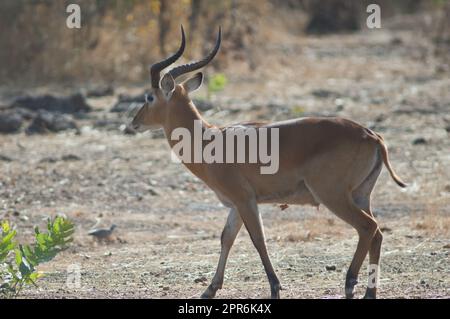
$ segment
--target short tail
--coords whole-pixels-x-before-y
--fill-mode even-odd
[[[403,188],[407,187],[407,184],[402,181],[394,171],[389,161],[387,147],[383,140],[383,139],[379,134],[375,134],[379,137],[378,142],[380,146],[381,156],[382,154],[382,159],[384,164],[388,170],[392,178],[399,186]]]

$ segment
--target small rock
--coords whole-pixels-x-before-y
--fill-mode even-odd
[[[0,113],[0,133],[7,133],[7,134],[19,132],[23,122],[23,118],[18,114],[13,112],[4,112]]]
[[[372,104],[379,105],[386,103],[386,99],[382,97],[374,97],[370,98],[370,100],[371,105]]]
[[[201,278],[197,278],[193,281],[196,283],[200,283],[207,282],[207,278],[205,277],[199,277]]]
[[[44,157],[46,158],[42,158],[39,162],[40,163],[55,163],[59,160],[55,157]]]
[[[163,291],[167,291],[171,288],[167,287],[163,287],[163,289],[162,287]]]
[[[7,156],[3,155],[0,154],[0,161],[8,162],[12,162],[13,160],[13,159]]]
[[[398,37],[395,37],[391,39],[390,43],[393,45],[399,45],[403,44],[403,42],[402,38]]]
[[[427,144],[427,142],[425,138],[421,137],[414,139],[412,143],[414,145],[423,145]]]
[[[92,109],[86,102],[84,97],[79,93],[64,97],[58,97],[50,95],[34,96],[25,96],[17,98],[12,104],[13,107],[19,107],[27,109],[34,111],[43,110],[50,112],[55,112],[69,114],[80,112],[88,112]]]
[[[127,242],[128,241],[119,237],[116,237],[117,241],[121,244],[126,244]]]
[[[82,159],[78,156],[73,154],[67,154],[69,155],[65,155],[61,157],[61,160],[64,161],[79,161]]]
[[[387,117],[383,114],[378,115],[375,119],[375,122],[378,123],[379,123],[383,122],[386,118]]]
[[[152,188],[153,187],[148,187],[147,190],[152,196],[159,196],[159,193]]]
[[[334,97],[335,98],[339,98],[340,96],[341,95],[336,92],[334,92],[329,90],[323,89],[316,89],[318,90],[314,90],[310,93],[314,96],[318,98],[330,98]]]
[[[68,130],[75,130],[79,132],[78,126],[73,119],[66,115],[56,113],[52,113],[45,111],[40,111],[26,130],[26,134],[30,135],[37,134],[44,134],[50,132],[58,132]]]
[[[329,271],[335,271],[336,270],[336,266],[334,265],[329,265],[331,266],[326,266],[326,270]]]

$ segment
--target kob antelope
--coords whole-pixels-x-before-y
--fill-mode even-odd
[[[218,289],[222,288],[225,267],[229,253],[235,239],[243,224],[249,232],[252,241],[259,254],[270,284],[271,298],[279,298],[281,286],[270,260],[266,247],[263,225],[258,208],[259,203],[307,204],[316,205],[322,204],[343,220],[355,228],[359,236],[357,248],[347,273],[345,283],[345,293],[347,298],[352,298],[354,289],[361,266],[368,252],[370,266],[379,266],[382,234],[371,211],[371,194],[383,165],[387,168],[393,180],[401,187],[406,186],[394,172],[388,159],[388,152],[382,136],[350,120],[339,118],[309,117],[267,124],[259,123],[248,123],[240,125],[257,129],[266,128],[277,128],[279,133],[279,170],[274,174],[261,174],[257,164],[205,163],[183,163],[187,168],[215,192],[222,203],[230,209],[227,221],[221,236],[221,252],[216,272],[211,283],[202,295],[203,298],[213,298]],[[223,131],[230,127],[215,127],[204,120],[189,97],[189,93],[201,87],[203,77],[201,72],[178,85],[175,81],[181,75],[195,71],[207,65],[214,57],[219,49],[221,41],[220,29],[215,47],[203,60],[173,68],[160,79],[161,71],[171,65],[183,54],[185,47],[185,35],[182,27],[181,47],[174,55],[152,66],[150,70],[153,100],[145,103],[134,116],[131,124],[134,128],[145,127],[162,127],[171,147],[175,146],[170,134],[177,128],[184,128],[192,132],[196,121],[201,121],[202,130],[215,128]],[[368,283],[365,298],[375,298],[377,290],[376,285]]]

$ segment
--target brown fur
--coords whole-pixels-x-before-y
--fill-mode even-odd
[[[296,119],[273,123],[252,122],[241,124],[258,128],[279,128],[280,157],[279,171],[272,175],[260,175],[260,164],[226,164],[184,163],[187,168],[210,187],[224,204],[230,208],[230,215],[221,237],[222,249],[216,274],[211,284],[202,296],[206,298],[214,297],[217,290],[222,287],[224,270],[229,251],[243,223],[246,227],[260,256],[270,282],[272,298],[278,298],[281,286],[272,266],[266,249],[264,232],[260,215],[256,206],[260,203],[274,203],[324,205],[343,220],[353,226],[359,234],[358,246],[348,272],[345,286],[347,297],[352,297],[360,267],[368,252],[370,256],[370,262],[378,265],[381,245],[381,233],[370,209],[370,195],[380,171],[383,162],[396,183],[402,187],[406,186],[395,173],[390,165],[386,146],[381,136],[352,121],[340,118],[323,118],[313,117]],[[146,104],[133,121],[133,125],[162,125],[171,147],[175,143],[169,139],[174,128],[183,127],[193,132],[194,120],[201,120],[205,129],[214,127],[204,120],[191,101],[185,86],[181,84],[176,86],[169,101],[164,98],[164,92],[160,89],[155,89],[155,99],[152,105]],[[367,288],[366,297],[375,298],[376,288]],[[217,127],[223,130],[229,127]]]

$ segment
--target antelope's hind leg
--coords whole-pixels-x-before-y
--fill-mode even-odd
[[[340,218],[355,228],[358,234],[359,238],[356,250],[346,276],[345,287],[345,292],[346,298],[353,298],[354,294],[354,288],[357,283],[358,275],[361,267],[371,246],[373,239],[378,228],[377,222],[368,214],[356,206],[347,199],[340,202],[324,204]]]
[[[381,230],[378,227],[372,240],[369,251],[369,275],[368,284],[364,298],[375,299],[377,294],[377,290],[379,271],[381,247],[383,238]],[[379,156],[378,160],[373,170],[360,186],[357,187],[353,192],[353,199],[355,204],[361,209],[374,218],[371,208],[371,194],[382,168],[382,162]]]
[[[319,201],[323,204],[338,217],[352,226],[357,231],[359,238],[356,250],[346,276],[345,285],[345,292],[346,298],[353,298],[354,294],[354,288],[357,283],[358,275],[363,262],[371,246],[372,240],[378,227],[376,221],[367,213],[355,204],[351,194],[348,192],[346,187],[342,187],[336,188],[336,185],[341,185],[338,179],[325,182],[316,180],[307,181],[307,186]]]

